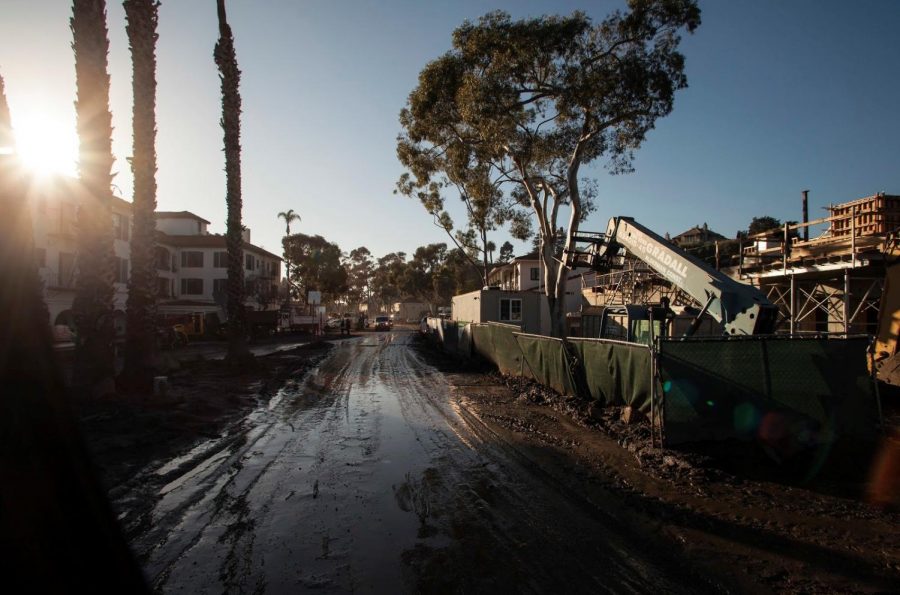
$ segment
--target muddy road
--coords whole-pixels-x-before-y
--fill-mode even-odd
[[[233,592],[394,592],[439,591],[696,592],[707,587],[675,560],[658,551],[604,507],[566,489],[461,405],[466,387],[453,385],[445,375],[425,362],[413,347],[414,333],[395,331],[345,340],[299,382],[289,382],[262,407],[178,459],[152,467],[114,493],[125,530],[152,586],[162,592],[208,593]]]

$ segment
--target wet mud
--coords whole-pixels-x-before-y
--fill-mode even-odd
[[[111,492],[132,546],[153,589],[164,593],[281,592],[559,592],[666,593],[800,591],[809,592],[890,592],[900,572],[896,516],[856,501],[775,483],[739,478],[720,469],[695,464],[688,454],[647,449],[638,424],[616,437],[616,419],[563,398],[542,395],[532,387],[512,385],[498,375],[449,363],[422,348],[413,332],[398,330],[341,340],[316,365],[267,384],[254,406],[218,431],[199,437],[179,456],[160,459]]]
[[[152,587],[161,592],[213,593],[230,592],[515,592],[696,592],[713,587],[664,550],[638,536],[608,507],[599,507],[561,485],[466,408],[463,388],[424,360],[412,346],[415,333],[396,331],[342,341],[298,382],[290,382],[221,435],[202,441],[181,457],[150,466],[116,499],[121,519]],[[508,391],[503,387],[475,386],[466,389]]]

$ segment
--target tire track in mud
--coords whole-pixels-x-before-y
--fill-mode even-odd
[[[641,550],[641,544],[624,534],[626,530],[611,515],[577,494],[573,494],[514,445],[503,438],[465,407],[459,391],[440,375],[450,394],[432,397],[430,391],[411,396],[415,406],[444,418],[446,427],[470,447],[466,450],[452,450],[454,456],[439,457],[437,468],[430,468],[418,485],[433,501],[425,508],[435,519],[431,532],[439,531],[456,537],[449,547],[432,548],[421,542],[406,558],[418,570],[416,585],[419,590],[481,590],[492,589],[540,592],[555,590],[602,592],[697,592],[703,585],[680,586],[687,576],[658,568],[658,562],[646,559]],[[416,370],[429,369],[411,349],[409,367]],[[456,565],[462,573],[448,582],[441,576]],[[480,558],[466,554],[465,549],[491,551],[491,555]],[[446,436],[446,431],[437,431],[431,437]]]
[[[165,482],[153,510],[135,523],[133,544],[156,590],[198,593],[318,590],[326,593],[356,591],[542,591],[645,592],[649,590],[684,591],[678,580],[647,559],[608,517],[566,494],[561,486],[531,466],[508,440],[502,440],[471,412],[447,378],[411,349],[411,333],[395,332],[344,341],[299,383],[288,385],[225,436],[196,448],[189,456],[159,468]]]

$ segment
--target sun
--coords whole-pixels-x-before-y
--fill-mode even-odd
[[[72,125],[66,123],[63,119],[54,117],[45,113],[25,113],[14,114],[13,127],[17,152],[22,165],[37,176],[46,177],[56,175],[75,176],[78,150],[78,142]]]

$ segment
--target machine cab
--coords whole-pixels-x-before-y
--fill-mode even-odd
[[[608,306],[603,309],[598,338],[616,340],[650,345],[658,337],[667,337],[669,333],[670,322],[674,318],[674,314],[667,304],[661,305],[620,305]]]

